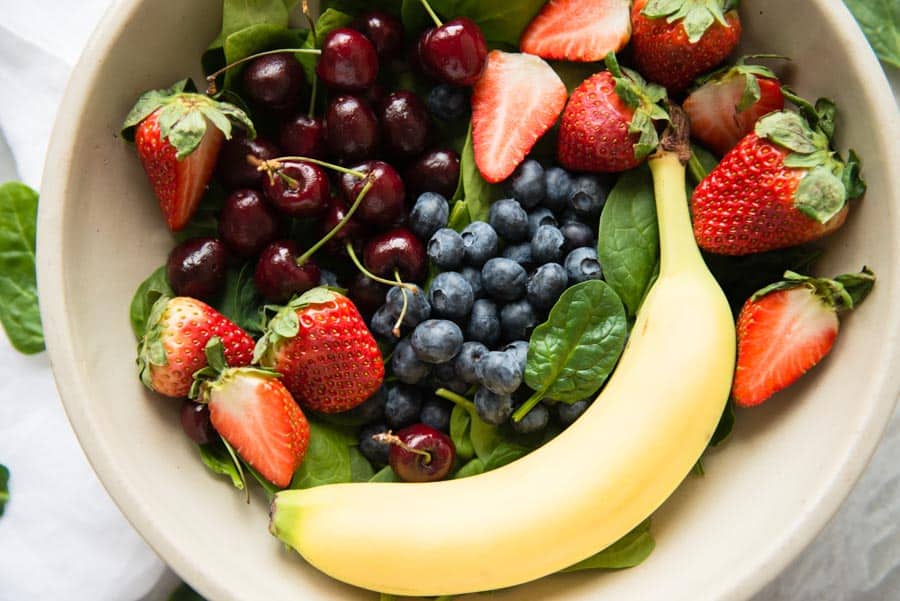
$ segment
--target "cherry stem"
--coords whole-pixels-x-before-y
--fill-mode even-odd
[[[314,48],[318,48],[318,40],[316,26],[314,21],[310,13],[308,2],[307,0],[303,0],[301,5],[302,9],[302,13],[306,19],[309,26]],[[313,72],[313,77],[308,117],[313,118],[315,110],[318,84],[318,76]]]
[[[260,171],[266,171],[270,172],[278,169],[282,167],[282,163],[286,161],[292,161],[305,162],[313,164],[342,173],[351,175],[360,179],[366,178],[368,174],[357,170],[350,169],[331,163],[308,157],[298,156],[286,156],[265,160],[259,158],[253,155],[248,154],[247,159],[248,163],[256,167]]]
[[[426,465],[431,462],[431,454],[426,451],[418,449],[414,449],[402,441],[399,437],[395,435],[390,430],[385,433],[374,434],[372,437],[376,442],[384,443],[398,446],[408,452],[424,456]]]
[[[429,15],[436,25],[438,27],[442,27],[443,23],[438,16],[434,11],[427,0],[420,0],[423,7]]]
[[[207,95],[213,95],[217,93],[216,79],[221,75],[234,67],[259,57],[268,55],[285,53],[306,54],[311,54],[320,55],[322,50],[315,48],[288,48],[286,49],[279,49],[261,52],[239,59],[223,67],[207,76],[206,79],[208,84],[207,91]]]
[[[398,283],[394,281],[386,279],[376,275],[367,269],[360,261],[350,241],[346,242],[346,250],[351,260],[363,275],[376,282],[384,284],[388,286],[398,286],[402,288],[406,288],[415,292],[417,291],[415,285],[403,282]]]
[[[401,287],[400,289],[402,296],[402,308],[397,320],[392,330],[393,335],[399,339],[401,335],[400,328],[408,310],[408,297],[407,290]],[[400,276],[399,269],[395,268],[394,273],[395,279],[398,284],[403,284],[402,280]]]
[[[370,179],[365,184],[344,216],[325,236],[301,255],[296,261],[297,265],[302,266],[323,246],[337,234],[350,220],[373,185],[374,181]]]

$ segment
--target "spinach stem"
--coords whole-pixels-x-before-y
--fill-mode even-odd
[[[513,413],[512,418],[515,422],[521,421],[544,397],[546,393],[546,388],[538,391],[533,394]]]
[[[471,412],[475,411],[475,406],[473,402],[466,398],[446,388],[440,388],[435,391],[435,395],[450,401],[462,407],[468,411]]]

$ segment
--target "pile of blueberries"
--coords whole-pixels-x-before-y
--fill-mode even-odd
[[[473,221],[460,232],[448,228],[449,204],[439,193],[420,194],[410,214],[409,226],[419,238],[427,240],[427,254],[436,272],[426,290],[392,287],[371,320],[371,329],[382,342],[393,345],[388,371],[397,379],[370,402],[384,409],[371,414],[377,421],[361,431],[361,449],[372,462],[383,464],[388,449],[371,440],[371,434],[390,428],[395,429],[419,421],[443,431],[448,429],[452,404],[433,395],[440,388],[473,398],[477,413],[484,422],[495,425],[509,424],[519,434],[544,430],[551,418],[550,408],[541,402],[517,423],[509,417],[532,392],[523,382],[530,336],[535,326],[544,321],[559,296],[571,285],[603,277],[597,257],[595,232],[611,183],[601,177],[571,174],[557,166],[545,170],[536,160],[526,160],[507,182],[510,197],[493,203],[487,221]],[[555,403],[556,417],[564,427],[574,421],[587,407],[589,399],[573,404]]]

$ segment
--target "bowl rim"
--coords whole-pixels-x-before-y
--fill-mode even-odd
[[[64,409],[83,450],[104,487],[129,522],[159,556],[188,583],[214,599],[237,599],[234,592],[213,578],[198,559],[180,551],[174,536],[155,523],[152,509],[123,477],[124,471],[102,439],[88,435],[96,424],[82,400],[90,396],[74,351],[63,269],[63,210],[70,171],[58,167],[69,164],[74,151],[79,118],[86,105],[88,94],[102,69],[102,59],[143,0],[114,0],[99,22],[70,75],[51,136],[43,174],[37,226],[38,281],[40,307],[49,358]],[[789,530],[782,532],[762,554],[734,569],[730,582],[722,587],[720,599],[749,599],[784,570],[832,519],[871,459],[900,395],[900,371],[889,367],[900,363],[900,302],[888,314],[885,362],[875,386],[877,402],[842,462],[833,469],[819,495],[810,499]],[[894,164],[900,155],[900,113],[894,104],[882,100],[894,97],[885,73],[851,13],[843,3],[826,0],[810,0],[822,6],[822,13],[834,29],[844,34],[842,41],[851,64],[871,82],[863,91],[869,105],[875,107],[876,117],[885,127],[872,133],[880,146],[889,150],[894,159],[886,158],[886,164]],[[900,209],[900,172],[887,168],[886,175],[892,203]],[[885,293],[900,298],[900,280],[896,280],[894,288]],[[891,256],[900,257],[900,241],[895,241]]]

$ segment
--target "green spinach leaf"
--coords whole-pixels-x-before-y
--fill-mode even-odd
[[[703,147],[696,144],[691,144],[691,155],[687,167],[687,171],[694,185],[698,185],[718,164],[719,161],[713,153]],[[689,186],[689,196],[692,190]]]
[[[400,482],[399,478],[389,465],[383,468],[379,471],[375,473],[369,481],[372,482]]]
[[[217,474],[229,477],[234,487],[240,490],[245,490],[245,484],[244,479],[230,455],[223,445],[218,443],[212,443],[208,444],[198,445],[201,459],[205,466]]]
[[[38,302],[35,265],[35,242],[38,193],[20,182],[8,182],[0,186],[0,321],[13,347],[20,352],[30,354],[41,352],[45,348]]]
[[[480,474],[485,471],[485,464],[480,458],[474,458],[458,469],[452,477],[454,479],[464,478]]]
[[[472,444],[470,431],[471,425],[471,418],[469,413],[465,408],[460,405],[455,405],[452,410],[450,424],[450,435],[455,447],[457,456],[462,460],[467,460],[472,458],[475,453],[474,448]]]
[[[168,601],[205,601],[207,600],[185,583],[182,583],[178,588],[174,590],[168,599]]]
[[[486,221],[491,204],[503,196],[502,186],[489,184],[482,176],[475,162],[471,123],[466,138],[460,160],[460,183],[454,196],[457,201],[451,213],[449,227],[459,231],[473,221]]]
[[[430,26],[433,26],[433,22],[424,8],[420,0],[402,0],[400,3],[400,16],[405,32],[412,34],[423,31]]]
[[[9,483],[10,473],[8,468],[4,465],[0,464],[0,516],[4,514],[5,507],[8,502],[10,497],[9,492]]]
[[[307,31],[298,29],[289,29],[283,26],[264,23],[260,23],[246,28],[229,35],[225,41],[224,48],[225,64],[230,64],[259,52],[283,48],[303,48],[307,38]],[[243,66],[238,66],[228,70],[224,76],[224,89],[231,90],[236,89]],[[309,60],[315,61],[315,57],[307,54],[296,54],[297,59],[302,63]]]
[[[217,305],[217,309],[224,315],[248,332],[262,333],[264,329],[261,312],[264,301],[258,294],[254,282],[254,266],[248,262],[242,266],[228,270],[221,299]]]
[[[146,331],[147,322],[153,306],[161,296],[175,296],[173,291],[167,280],[166,267],[162,265],[140,284],[133,297],[130,307],[130,320],[133,332],[136,338],[141,339]]]
[[[228,37],[240,31],[262,25],[284,29],[288,27],[291,10],[298,0],[223,0],[222,27],[219,33],[204,53],[202,59],[203,66],[207,73],[211,72],[224,65],[226,61],[223,51]]]
[[[351,482],[365,482],[370,480],[375,475],[375,471],[370,463],[356,446],[351,446],[349,449],[351,477]]]
[[[401,5],[397,0],[321,0],[320,7],[323,12],[330,8],[352,15],[356,15],[369,10],[377,10],[386,12],[399,17]]]
[[[310,430],[309,445],[303,461],[295,474],[290,486],[293,489],[302,489],[326,484],[350,482],[352,478],[350,447],[356,444],[356,440],[337,427],[310,420]]]
[[[659,259],[659,236],[652,177],[648,168],[643,166],[622,174],[609,196],[601,216],[598,240],[598,257],[603,268],[606,281],[620,297],[630,315],[636,314],[651,279],[655,264]]]
[[[570,94],[582,83],[591,76],[606,69],[603,62],[591,62],[587,63],[563,61],[548,61],[550,65],[559,76],[565,85]]]
[[[853,14],[874,50],[881,60],[900,69],[900,4],[895,0],[844,0],[847,6]]]
[[[473,448],[477,457],[486,462],[490,459],[496,449],[501,443],[502,439],[496,426],[488,424],[481,419],[477,414],[473,405],[470,411],[470,417],[471,421],[470,430],[470,434]]]
[[[488,458],[484,463],[484,471],[489,471],[501,467],[518,459],[529,453],[532,449],[515,443],[503,440],[496,445]]]
[[[590,569],[619,569],[633,567],[641,563],[651,554],[655,547],[655,541],[650,532],[650,519],[648,518],[619,540],[600,552],[565,569],[561,572],[572,572]]]

